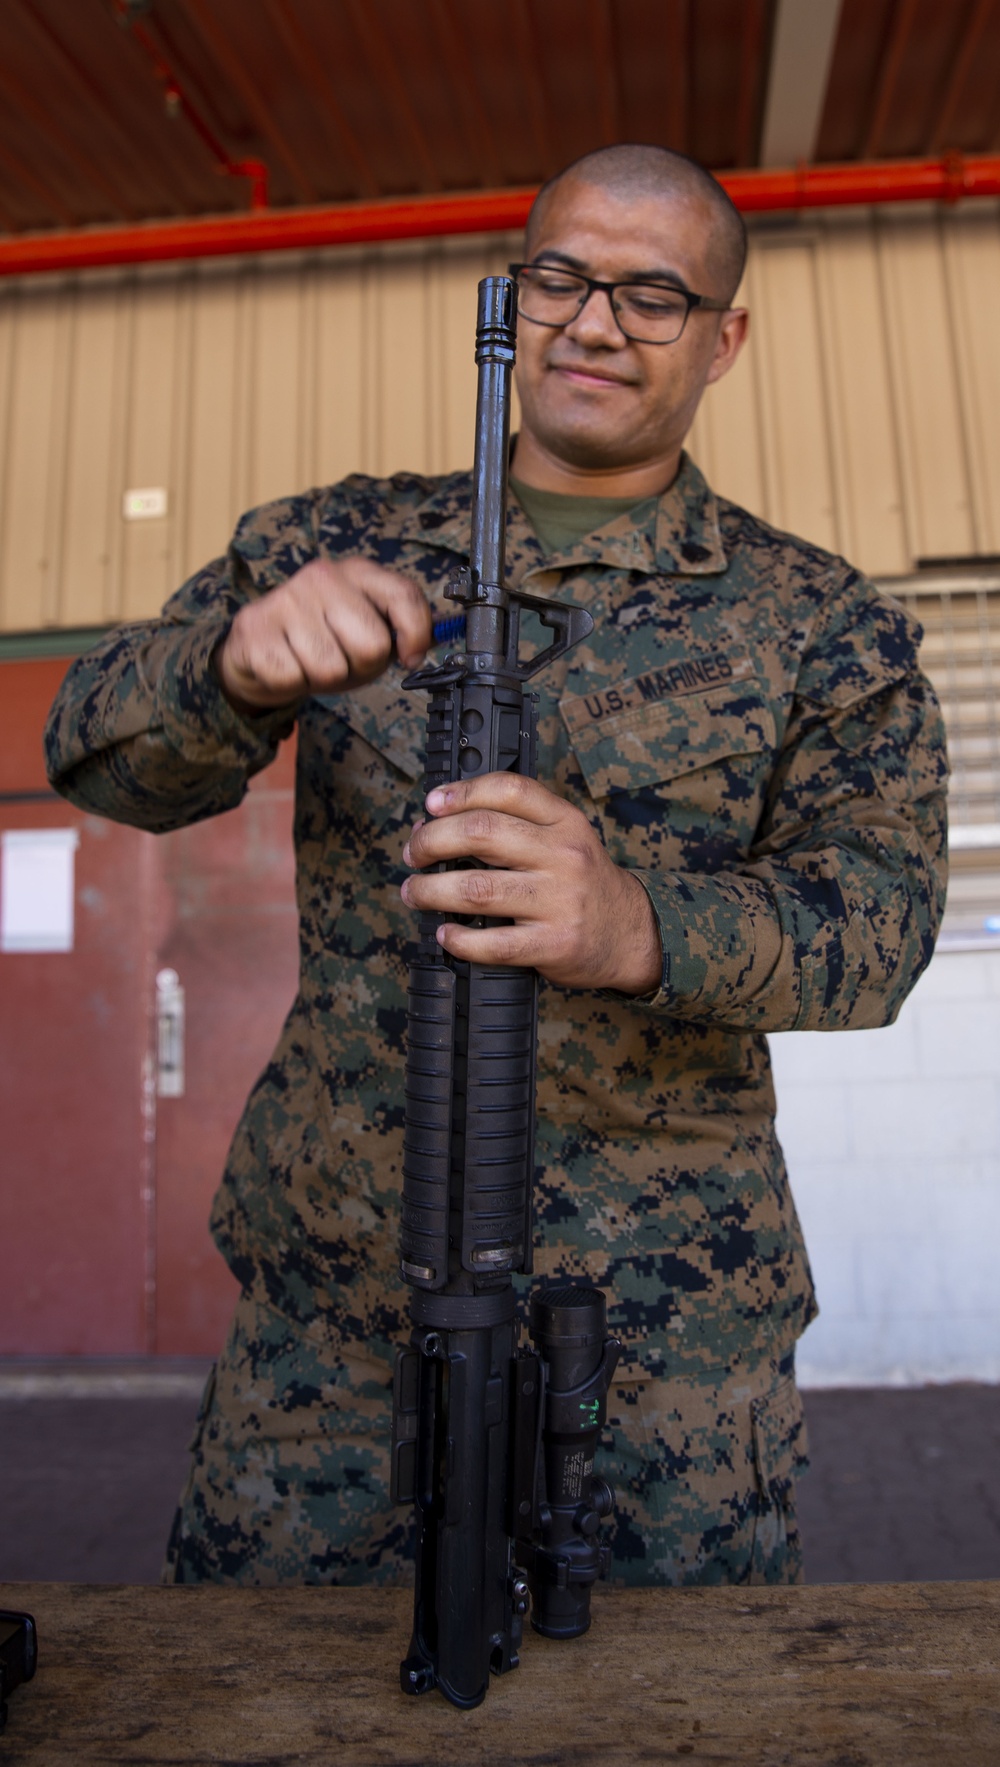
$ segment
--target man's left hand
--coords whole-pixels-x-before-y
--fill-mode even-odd
[[[532,967],[550,981],[569,988],[613,989],[636,996],[659,987],[662,970],[660,938],[650,899],[638,879],[614,863],[584,815],[536,781],[509,773],[495,773],[433,789],[425,801],[431,819],[417,824],[402,856],[419,873],[438,863],[475,858],[482,866],[410,877],[402,887],[403,900],[414,909],[512,922],[478,928],[446,922],[438,931],[439,943],[453,956],[477,963]]]

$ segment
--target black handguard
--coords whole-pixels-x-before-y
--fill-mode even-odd
[[[443,915],[420,916],[418,957],[410,970],[400,1272],[411,1288],[412,1345],[398,1356],[394,1395],[393,1498],[416,1506],[417,1554],[413,1636],[400,1676],[404,1691],[418,1694],[435,1686],[458,1707],[478,1706],[494,1673],[515,1667],[531,1585],[538,1629],[562,1637],[587,1629],[591,1585],[606,1561],[593,1536],[612,1499],[607,1487],[593,1488],[589,1466],[619,1345],[604,1336],[604,1299],[595,1290],[547,1292],[538,1351],[519,1350],[512,1275],[531,1271],[537,1004],[537,974],[530,970],[469,964],[446,955],[434,937]],[[535,776],[536,699],[524,692],[524,681],[592,630],[586,611],[506,589],[504,567],[511,374],[514,360],[516,302],[513,282],[496,276],[480,282],[476,359],[479,368],[470,563],[446,592],[465,609],[465,651],[408,676],[404,686],[430,690],[425,788],[498,770]],[[575,1330],[581,1292],[588,1296],[587,1365],[578,1382],[560,1358],[560,1308],[569,1305]],[[519,658],[519,621],[525,608],[533,609],[554,640],[528,661]],[[557,1463],[559,1453],[581,1470],[569,1510]],[[569,1455],[560,1448],[570,1408],[582,1401],[587,1409],[574,1411]],[[561,1409],[545,1417],[545,1378]],[[600,1304],[600,1343],[593,1355],[594,1303]]]

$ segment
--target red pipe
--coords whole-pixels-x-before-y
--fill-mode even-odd
[[[311,208],[294,208],[116,228],[92,228],[0,238],[0,276],[162,261],[516,229],[524,224],[535,192],[525,188]],[[846,164],[728,173],[719,178],[742,211],[757,212],[926,200],[953,202],[967,196],[1000,196],[1000,155],[969,157],[950,155],[937,159]]]
[[[162,86],[168,115],[183,114],[215,160],[217,169],[221,174],[251,180],[251,209],[257,212],[268,207],[269,175],[267,166],[260,159],[233,160],[181,86],[180,82],[150,34],[131,13],[125,0],[112,0],[119,24],[129,30],[148,58]]]
[[[966,156],[952,152],[939,158],[797,166],[791,169],[721,173],[720,180],[740,210],[752,212],[928,200],[954,202],[964,197],[1000,195],[1000,155]]]

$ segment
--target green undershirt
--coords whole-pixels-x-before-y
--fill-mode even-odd
[[[651,511],[657,497],[605,497],[570,495],[537,489],[511,476],[510,485],[547,553],[565,552],[586,535],[596,531],[627,511]]]

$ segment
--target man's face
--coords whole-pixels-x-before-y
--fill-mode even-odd
[[[605,294],[595,291],[575,320],[556,330],[519,320],[517,355],[517,381],[523,428],[553,458],[577,469],[595,471],[650,464],[676,455],[690,426],[705,385],[725,372],[738,352],[745,330],[745,315],[691,311],[681,338],[670,344],[637,343],[624,338]],[[711,211],[699,200],[673,196],[623,200],[568,176],[556,188],[546,204],[532,240],[531,261],[558,264],[605,282],[637,278],[664,279],[706,296],[725,298],[711,263]]]

